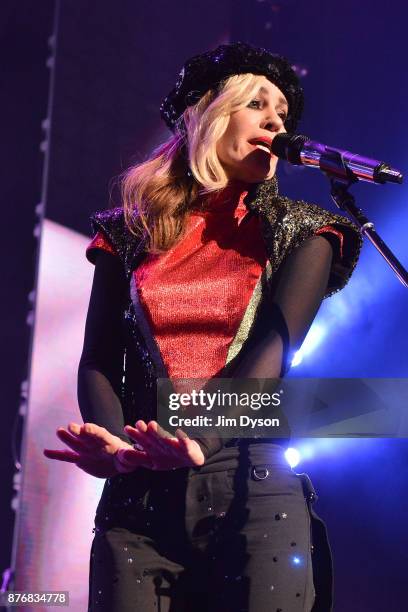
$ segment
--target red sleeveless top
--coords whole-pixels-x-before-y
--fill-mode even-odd
[[[243,183],[236,183],[220,192],[204,199],[205,209],[199,209],[199,201],[188,217],[186,231],[180,241],[165,253],[157,255],[148,254],[133,273],[140,301],[170,378],[213,378],[225,365],[229,347],[237,332],[257,282],[268,261],[258,215],[248,210],[243,202],[247,192]],[[87,249],[98,247],[115,254],[114,249],[103,232],[98,232]],[[328,226],[320,229],[317,233],[333,232],[340,238],[341,248],[343,235],[334,228]]]

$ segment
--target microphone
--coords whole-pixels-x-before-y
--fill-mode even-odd
[[[278,158],[286,160],[295,165],[302,165],[319,168],[328,175],[336,178],[355,182],[359,180],[383,184],[387,182],[396,183],[402,183],[403,179],[402,173],[383,162],[366,157],[341,149],[328,146],[310,139],[306,136],[295,134],[281,133],[276,135],[272,141],[271,150]]]

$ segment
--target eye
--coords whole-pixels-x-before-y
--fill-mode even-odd
[[[250,101],[248,105],[249,108],[255,108],[260,109],[261,107],[261,100],[255,99],[254,99]]]
[[[282,119],[283,123],[287,120],[287,114],[285,112],[281,112],[280,114],[279,112],[279,117]]]

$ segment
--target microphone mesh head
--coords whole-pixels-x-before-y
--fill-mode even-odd
[[[300,155],[303,145],[306,141],[310,140],[307,136],[287,133],[276,134],[273,140],[271,148],[273,154],[274,154],[281,159],[291,162],[290,163],[299,165],[301,164]]]

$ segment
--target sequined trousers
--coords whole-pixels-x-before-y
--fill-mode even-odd
[[[288,464],[281,446],[265,443],[226,447],[212,457],[200,468],[185,468],[163,472],[140,469],[133,473],[107,480],[96,514],[94,538],[91,551],[89,595],[89,612],[311,612],[329,612],[331,608],[331,558],[325,526],[311,507],[315,494],[307,474],[295,474]]]

